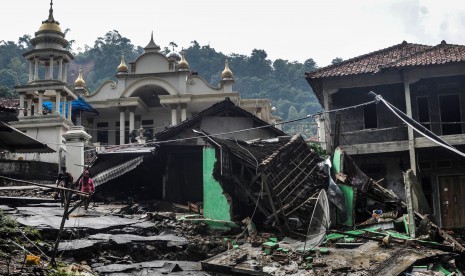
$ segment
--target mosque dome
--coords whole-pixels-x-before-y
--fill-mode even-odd
[[[38,32],[47,31],[52,31],[62,33],[62,31],[59,25],[59,22],[54,19],[53,14],[53,1],[51,1],[50,4],[49,15],[48,19],[42,22],[42,24],[39,29]]]
[[[229,67],[229,64],[227,59],[225,62],[225,68],[221,74],[221,78],[224,79],[231,79],[233,78],[233,74]]]
[[[82,76],[82,69],[80,66],[78,78],[76,79],[75,84],[74,82],[75,87],[83,87],[85,84],[85,82]]]
[[[173,59],[179,61],[181,60],[181,55],[178,53],[174,51],[173,51],[169,53],[168,53],[166,57],[169,59]]]
[[[188,68],[188,62],[185,60],[184,53],[181,53],[181,59],[178,64],[178,69],[183,70],[187,70]]]
[[[120,73],[124,73],[128,72],[128,67],[125,63],[124,54],[124,52],[121,57],[121,61],[120,64],[117,68],[117,72]]]

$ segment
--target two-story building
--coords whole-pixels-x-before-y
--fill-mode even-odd
[[[328,111],[361,104],[374,100],[367,92],[373,91],[447,142],[464,153],[465,146],[465,46],[448,44],[444,41],[435,46],[408,43],[404,41],[400,44],[350,59],[306,74],[306,78],[322,106]],[[384,179],[381,183],[403,197],[404,191],[402,172],[410,168],[414,171],[434,212],[434,216],[440,226],[447,227],[465,226],[465,162],[460,156],[438,146],[406,125],[382,104],[367,104],[359,107],[326,114],[318,119],[320,143],[330,151],[339,146],[352,156],[361,169],[375,180]]]

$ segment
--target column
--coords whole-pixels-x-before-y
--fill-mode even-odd
[[[59,116],[60,112],[60,101],[61,93],[57,91],[56,93],[55,106],[55,114],[58,114]]]
[[[135,124],[135,111],[136,107],[134,106],[128,108],[129,112],[129,133],[130,133],[134,130]]]
[[[39,115],[38,110],[39,102],[38,98],[33,98],[32,100],[34,109],[33,111],[33,115],[35,116]]]
[[[58,80],[62,80],[63,78],[62,73],[63,75],[63,60],[61,57],[59,60],[58,71],[59,69],[58,74]]]
[[[34,58],[34,80],[38,80],[38,74],[39,60],[36,56],[36,58]]]
[[[51,113],[49,114],[54,114],[54,112],[56,108],[56,96],[50,96],[49,99],[52,104]]]
[[[67,82],[67,70],[68,64],[69,63],[65,62],[64,67],[63,76],[62,80],[63,82]]]
[[[177,124],[177,104],[172,104],[170,105],[171,109],[171,125],[173,126]]]
[[[28,82],[32,82],[34,77],[33,64],[32,60],[29,60],[29,78]]]
[[[39,94],[38,98],[38,102],[37,113],[38,115],[42,115],[43,113],[43,95],[45,91],[43,90],[38,91]]]
[[[27,101],[27,116],[32,116],[32,101],[33,95],[26,95]]]
[[[123,145],[125,141],[125,107],[121,107],[119,108],[120,114],[120,145]]]
[[[67,94],[63,93],[61,95],[63,99],[62,102],[61,114],[65,119],[66,117],[66,104],[67,100],[66,95]]]
[[[413,129],[409,126],[408,127],[408,137],[409,151],[410,163],[410,167],[415,175],[416,175],[416,160],[415,145],[415,141]],[[412,118],[412,108],[411,103],[410,88],[410,84],[408,80],[407,80],[404,75],[404,89],[405,93],[406,109],[406,115],[411,118]]]
[[[24,116],[24,102],[25,94],[23,93],[19,93],[19,106],[20,110],[19,111],[19,115],[17,116],[22,117]]]
[[[67,148],[66,153],[66,163],[67,171],[76,179],[82,174],[86,160],[85,159],[84,148],[87,143],[92,137],[86,132],[82,126],[72,126],[67,132],[62,135],[64,139],[66,139]]]
[[[53,56],[50,56],[49,69],[49,79],[53,79],[54,78],[53,75],[53,66],[54,60]]]
[[[185,104],[182,104],[180,105],[181,109],[181,122],[185,121],[187,118],[187,104],[183,103]]]
[[[71,123],[72,119],[72,102],[73,100],[70,96],[68,99],[68,113],[67,111],[68,116],[67,118]]]

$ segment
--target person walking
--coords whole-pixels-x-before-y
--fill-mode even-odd
[[[80,198],[84,200],[84,209],[87,211],[90,200],[90,198],[95,191],[95,187],[93,181],[90,177],[89,171],[85,170],[83,173],[82,177],[79,182],[78,189],[78,190],[82,192],[88,193],[91,195],[87,196],[80,196],[82,197]]]
[[[73,183],[73,179],[72,175],[68,172],[67,171],[65,166],[64,166],[62,167],[61,168],[61,172],[58,174],[56,182],[57,187],[70,188]],[[66,192],[62,190],[60,190],[57,194],[60,198],[61,203],[61,207],[65,207],[64,206],[69,198],[68,197],[68,192]]]

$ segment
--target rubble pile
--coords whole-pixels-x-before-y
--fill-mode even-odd
[[[55,236],[63,234],[57,248],[59,259],[69,264],[75,263],[83,270],[105,275],[154,275],[161,274],[184,275],[233,274],[244,275],[463,275],[465,271],[465,231],[461,229],[443,229],[428,215],[430,210],[412,171],[405,172],[404,177],[406,198],[402,199],[362,172],[348,155],[338,148],[333,159],[325,158],[299,136],[260,141],[245,142],[234,140],[211,138],[218,150],[213,175],[217,183],[217,193],[206,199],[221,199],[221,207],[209,205],[209,211],[218,207],[228,220],[208,217],[206,204],[189,202],[185,205],[153,200],[139,201],[129,197],[127,202],[93,202],[88,211],[80,208],[75,197],[64,230],[60,233],[60,223],[66,219],[60,204],[49,197],[52,191],[9,187],[0,191],[17,203],[0,207],[13,217],[16,224],[1,220],[5,226],[26,226],[40,233],[40,240],[22,242],[17,249],[2,245],[2,252],[9,249],[16,265],[1,266],[1,274],[12,266],[14,276],[26,271],[44,273],[43,267],[52,251]],[[1,239],[19,238],[10,230],[0,234]],[[40,198],[45,202],[23,201],[27,198]],[[34,256],[40,256],[39,262]]]

